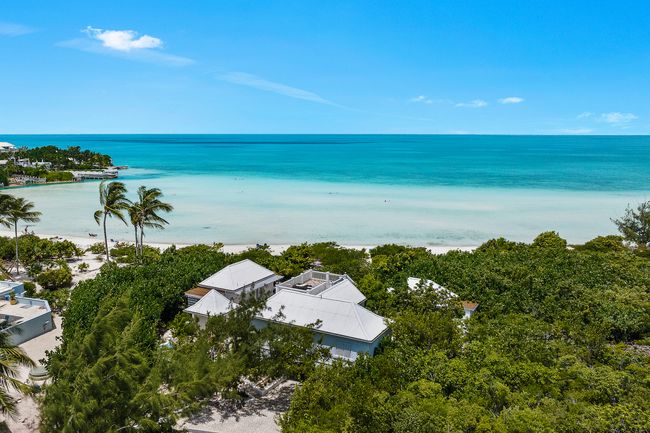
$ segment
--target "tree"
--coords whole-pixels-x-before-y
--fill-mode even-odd
[[[39,222],[41,213],[33,210],[35,204],[23,198],[5,195],[1,195],[0,200],[0,224],[10,228],[13,226],[15,235],[15,264],[16,274],[19,274],[19,253],[18,230],[18,222],[22,221],[29,222]]]
[[[17,400],[9,394],[8,390],[13,389],[23,394],[28,394],[30,390],[28,385],[16,379],[18,372],[17,367],[21,366],[32,367],[36,364],[27,356],[23,350],[12,345],[9,339],[10,335],[6,332],[0,332],[0,413],[11,416],[16,414],[16,406]]]
[[[108,182],[102,181],[99,186],[99,199],[101,208],[94,213],[94,218],[98,225],[102,223],[103,229],[106,258],[110,263],[110,255],[107,235],[106,222],[108,217],[115,217],[127,224],[124,215],[124,210],[128,209],[129,202],[125,195],[127,191],[124,183],[115,181]]]
[[[138,202],[129,204],[128,210],[130,221],[134,229],[134,233],[135,241],[134,245],[135,251],[135,257],[137,258],[139,254],[139,241],[138,230],[140,225],[141,215],[141,208]]]
[[[163,202],[160,199],[163,195],[160,189],[156,188],[148,188],[141,186],[138,190],[138,201],[133,205],[136,209],[136,221],[139,226],[140,236],[139,246],[140,250],[140,256],[143,256],[144,227],[162,230],[168,222],[157,213],[162,212],[170,212],[174,209],[171,204]]]
[[[636,210],[628,206],[623,217],[619,219],[612,220],[620,232],[626,240],[635,244],[640,247],[647,247],[650,242],[650,201],[646,201],[638,205]]]

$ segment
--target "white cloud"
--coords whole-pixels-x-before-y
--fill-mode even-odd
[[[6,22],[0,22],[0,35],[7,36],[19,36],[32,33],[36,31],[36,30],[30,27],[19,24]]]
[[[158,48],[162,47],[162,40],[158,38],[147,35],[138,36],[138,32],[131,30],[106,30],[95,28],[88,26],[84,31],[88,36],[101,42],[104,47],[120,51],[126,51]]]
[[[590,112],[583,112],[577,116],[577,119],[582,119],[591,117],[594,114]]]
[[[593,132],[593,130],[588,128],[567,128],[569,129],[564,129],[560,130],[560,133],[565,134],[573,135],[586,134]]]
[[[456,107],[471,108],[479,108],[487,106],[489,104],[485,101],[480,99],[475,99],[473,100],[468,102],[464,102],[456,103],[455,105]]]
[[[433,102],[434,101],[424,95],[420,95],[409,99],[409,102],[414,102],[428,104],[432,104]]]
[[[239,85],[255,88],[264,91],[278,94],[292,98],[304,100],[324,104],[337,106],[339,105],[324,98],[316,93],[305,90],[280,83],[267,80],[263,78],[250,74],[242,72],[228,72],[228,73],[217,75],[216,78],[220,80]]]
[[[81,38],[63,41],[55,45],[62,47],[76,49],[81,51],[107,55],[135,61],[159,64],[169,66],[186,66],[194,63],[194,60],[186,57],[170,54],[157,49],[162,47],[162,40],[148,35],[138,36],[137,32],[130,30],[107,30],[97,29],[90,26],[81,31],[87,34],[90,38]]]
[[[600,115],[600,120],[606,123],[617,125],[626,124],[634,120],[638,119],[638,117],[631,113],[611,112],[609,113],[604,113]]]
[[[507,97],[499,99],[498,102],[502,104],[516,104],[520,103],[524,101],[524,98],[519,97],[515,96],[509,96],[511,97]]]

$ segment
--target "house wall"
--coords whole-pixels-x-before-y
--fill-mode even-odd
[[[30,319],[17,325],[13,326],[8,329],[10,336],[9,340],[10,340],[12,344],[17,345],[43,334],[53,329],[53,322],[51,312],[48,311],[41,315]]]
[[[339,357],[353,360],[357,358],[357,354],[366,353],[373,357],[376,348],[378,347],[384,335],[380,335],[373,342],[365,342],[347,338],[342,336],[337,336],[328,334],[324,334],[317,331],[312,331],[314,335],[314,343],[332,348],[331,352],[334,357]],[[268,322],[257,318],[253,320],[253,325],[258,329],[266,327]]]
[[[20,304],[37,305],[43,308],[42,314],[25,319],[18,319],[19,323],[12,324],[1,332],[7,332],[9,335],[9,341],[14,345],[20,344],[54,329],[53,320],[49,304],[46,300],[39,299],[19,297],[17,302]]]

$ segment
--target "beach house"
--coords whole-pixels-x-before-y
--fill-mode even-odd
[[[227,266],[199,283],[197,288],[192,289],[185,293],[189,303],[196,302],[204,296],[211,290],[215,290],[230,300],[237,302],[245,295],[262,296],[273,293],[275,283],[283,278],[272,271],[248,259],[246,259]]]
[[[381,340],[387,334],[388,329],[384,318],[351,301],[327,298],[320,295],[313,295],[290,290],[280,290],[266,301],[266,309],[262,310],[254,320],[254,325],[259,328],[266,326],[270,323],[280,323],[292,326],[311,327],[314,337],[314,342],[330,349],[332,357],[347,360],[353,361],[362,353],[373,355]]]
[[[363,307],[366,298],[350,277],[344,274],[308,270],[297,276],[283,282],[278,282],[282,277],[248,259],[228,266],[200,283],[197,287],[186,292],[188,307],[184,310],[198,320],[199,326],[204,327],[209,317],[225,314],[238,306],[236,302],[245,294],[272,295],[266,301],[266,308],[260,311],[253,321],[253,325],[259,329],[271,323],[280,323],[292,326],[309,327],[314,335],[314,342],[329,348],[333,357],[354,361],[362,353],[373,355],[381,340],[389,331],[384,318]]]

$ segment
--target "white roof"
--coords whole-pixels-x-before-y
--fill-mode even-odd
[[[345,275],[340,281],[318,294],[318,296],[325,298],[345,301],[352,302],[356,304],[360,304],[366,300],[366,298],[356,286],[350,278]]]
[[[233,302],[215,290],[210,290],[209,292],[193,305],[185,309],[184,311],[192,314],[206,315],[215,316],[225,314],[232,309],[237,307],[237,304]]]
[[[315,328],[318,332],[327,334],[336,335],[367,342],[371,342],[385,332],[387,327],[382,317],[353,302],[330,299],[288,290],[281,290],[267,300],[266,308],[259,313],[258,318],[269,321],[274,321],[301,326],[312,324],[320,320],[320,325]],[[275,317],[281,310],[284,317]]]
[[[234,291],[263,280],[275,281],[282,278],[269,270],[248,259],[246,259],[228,266],[199,283],[200,287],[214,288],[223,290]]]
[[[410,277],[407,279],[407,283],[410,290],[417,290],[422,283],[426,286],[430,286],[437,292],[441,295],[447,297],[448,299],[457,298],[456,294],[431,280],[426,280],[414,277]]]

